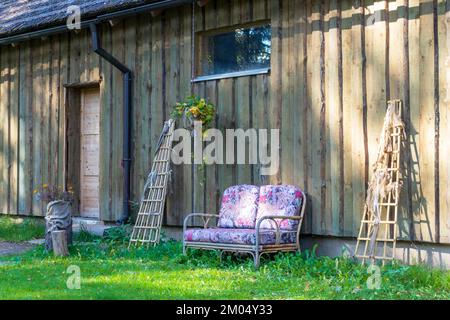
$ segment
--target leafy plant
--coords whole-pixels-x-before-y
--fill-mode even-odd
[[[126,224],[110,228],[105,230],[105,232],[104,236],[102,240],[104,242],[113,242],[128,243],[130,238],[131,226]]]
[[[185,101],[176,103],[171,114],[173,118],[178,119],[182,119],[185,127],[192,127],[194,121],[198,121],[202,122],[203,130],[209,128],[215,116],[215,107],[204,99],[197,96],[188,96]]]

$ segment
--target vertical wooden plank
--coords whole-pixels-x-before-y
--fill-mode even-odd
[[[170,111],[177,102],[182,100],[191,95],[190,85],[187,89],[187,87],[190,83],[190,69],[185,63],[190,60],[191,52],[190,41],[180,34],[190,32],[191,24],[184,20],[183,27],[183,31],[181,22],[183,18],[179,11],[170,11],[166,17],[165,37],[164,35],[165,46],[166,78],[167,89],[166,93],[167,109]],[[173,166],[170,204],[167,205],[167,222],[172,225],[181,225],[185,215],[191,212],[203,212],[203,198],[202,189],[203,177],[200,177],[199,167],[193,164],[181,164],[183,165]],[[189,204],[189,208],[183,208],[182,204]],[[186,199],[180,203],[178,199]],[[183,89],[180,88],[182,82],[183,84]],[[185,10],[184,13],[190,16]]]
[[[271,8],[272,34],[271,62],[270,91],[271,89],[270,104],[271,106],[268,111],[269,125],[268,129],[275,129],[280,130],[280,134],[283,130],[281,121],[282,115],[283,104],[282,87],[282,76],[283,72],[282,69],[283,63],[282,59],[283,35],[283,9],[283,1],[273,0],[269,3]],[[280,184],[281,180],[282,164],[280,163],[277,173],[271,176],[267,177],[269,182],[272,184]],[[280,145],[277,151],[281,154],[282,143],[280,140]],[[268,145],[269,150],[272,148]]]
[[[212,164],[214,165],[208,165],[206,169],[206,178],[205,187],[206,191],[205,200],[205,211],[209,213],[217,213],[219,209],[220,197],[220,190],[218,180],[218,165]],[[217,81],[208,81],[205,85],[206,98],[217,107],[218,106],[217,87]],[[213,121],[212,128],[217,128],[218,126],[216,120]]]
[[[328,194],[330,195],[331,204],[326,211],[331,218],[327,229],[334,235],[340,235],[343,231],[343,200],[342,193],[343,169],[342,154],[343,150],[342,131],[342,106],[341,77],[342,67],[341,43],[340,8],[337,1],[331,0],[328,15],[328,31],[326,34],[326,45],[325,43],[327,78],[326,84],[327,115],[327,121],[329,126],[328,149],[329,149],[327,163],[330,163],[329,178],[326,179],[330,181]]]
[[[18,214],[18,191],[19,179],[18,175],[19,171],[19,167],[18,163],[19,159],[19,98],[19,68],[20,50],[17,46],[11,49],[10,62],[10,98],[9,125],[10,129],[9,136],[9,143],[10,149],[9,166],[10,170],[9,174],[10,188],[9,213],[14,214]]]
[[[411,199],[413,211],[412,215],[413,223],[411,235],[412,240],[418,240],[422,238],[421,233],[421,217],[423,210],[421,206],[422,196],[422,190],[420,172],[419,145],[420,143],[419,129],[420,109],[420,63],[410,63],[409,67],[410,81],[409,85],[410,97],[410,116],[411,120],[410,124],[408,140],[408,146],[411,159],[411,170],[410,174],[411,184]],[[420,61],[420,15],[420,0],[408,0],[408,16],[409,18],[408,25],[409,61]]]
[[[439,50],[438,9],[438,0],[433,0],[433,37],[434,45],[433,60],[434,68],[433,72],[434,80],[433,96],[434,118],[434,168],[433,166],[434,174],[434,229],[435,227],[434,242],[440,243],[440,219],[441,215],[440,210],[440,177],[439,166],[440,156],[439,143],[440,139],[439,132],[440,128],[439,91]]]
[[[433,4],[433,0],[425,0],[420,2],[420,37],[419,41],[420,45],[420,58],[419,62],[420,68],[419,76],[420,84],[420,95],[419,99],[420,103],[419,126],[419,171],[421,183],[422,195],[420,207],[421,207],[421,216],[420,220],[422,241],[436,241],[435,236],[435,193],[434,182],[435,178],[434,163],[435,156],[434,149],[435,134],[434,127],[435,114],[434,111],[434,51],[433,12],[432,8]]]
[[[402,79],[403,83],[401,84],[403,87],[402,92],[403,107],[403,117],[405,124],[405,130],[407,137],[405,143],[405,148],[402,150],[404,155],[401,158],[403,162],[402,168],[404,176],[403,176],[405,188],[404,187],[403,204],[400,213],[400,217],[406,221],[400,223],[403,234],[399,233],[399,236],[404,238],[413,239],[414,229],[413,224],[412,187],[412,160],[410,144],[411,122],[411,96],[410,88],[411,64],[409,58],[410,47],[409,38],[409,9],[408,7],[409,1],[401,0],[398,3],[398,16],[402,34]]]
[[[387,75],[385,74],[386,66],[386,20],[385,1],[370,1],[366,3],[369,13],[366,18],[365,39],[365,48],[367,60],[366,67],[367,93],[367,125],[368,139],[369,165],[372,165],[376,159],[380,133],[382,127],[385,114],[387,97],[386,94],[386,81]]]
[[[280,137],[282,148],[280,151],[281,177],[282,184],[295,184],[292,173],[294,170],[294,153],[293,145],[295,140],[294,133],[293,112],[294,114],[293,95],[293,76],[294,70],[292,53],[293,51],[293,40],[294,16],[294,3],[291,1],[282,0],[282,10],[281,14],[282,28],[281,33],[282,39],[281,58],[282,64],[281,81],[282,85],[280,94],[282,97],[281,117],[282,129],[280,133]],[[271,58],[278,59],[274,54]]]
[[[329,234],[330,217],[329,176],[326,175],[329,171],[330,163],[327,141],[329,137],[329,126],[327,114],[327,104],[325,92],[326,88],[326,45],[325,40],[327,7],[327,2],[323,1],[318,4],[319,22],[319,47],[317,53],[319,56],[319,83],[320,83],[318,96],[319,100],[318,106],[320,106],[319,121],[319,136],[320,144],[318,145],[319,149],[319,161],[318,165],[320,174],[320,231],[321,235]]]
[[[58,142],[58,89],[59,65],[60,53],[59,55],[60,46],[59,37],[56,36],[51,38],[51,55],[49,63],[50,72],[49,95],[50,93],[49,114],[49,166],[48,164],[49,172],[49,182],[53,185],[58,185],[57,176],[57,168],[58,154],[57,150]]]
[[[234,99],[235,91],[233,79],[223,79],[218,81],[217,89],[218,91],[217,119],[218,129],[222,131],[225,135],[226,129],[230,129],[235,127]],[[234,184],[236,180],[234,166],[226,164],[225,161],[227,154],[225,149],[223,154],[225,163],[218,166],[218,180],[220,191],[221,195],[225,189]],[[231,23],[231,7],[228,0],[217,1],[217,27],[229,26]],[[225,137],[224,142],[224,150],[227,142]]]
[[[206,193],[204,201],[205,201],[204,207],[206,212],[211,213],[218,213],[220,202],[220,195],[221,197],[218,175],[219,174],[218,170],[221,165],[213,164],[206,167],[206,180],[205,185]],[[196,29],[202,30],[216,27],[217,23],[215,8],[216,2],[209,2],[208,4],[202,12],[196,10],[195,20],[198,25]],[[207,81],[205,84],[205,93],[208,100],[216,106],[216,117],[213,122],[212,128],[218,128],[217,114],[218,110],[218,106],[217,81]],[[211,144],[216,142],[207,142]]]
[[[389,73],[390,95],[391,99],[401,99],[403,102],[403,109],[402,113],[406,131],[409,131],[409,97],[408,82],[409,71],[407,64],[407,43],[408,31],[406,27],[406,2],[403,0],[389,1],[389,13],[388,17],[389,27]],[[399,233],[399,238],[408,238],[410,233],[410,212],[411,205],[409,195],[410,194],[409,187],[410,186],[409,173],[410,156],[408,152],[404,152],[404,156],[402,156],[403,162],[401,166],[403,181],[402,195],[400,201],[398,221]]]
[[[191,82],[192,60],[191,61],[192,53],[192,7],[188,6],[179,9],[178,16],[178,29],[179,37],[177,46],[180,53],[176,56],[172,50],[172,59],[177,59],[179,65],[174,66],[178,73],[177,82],[178,90],[173,97],[178,101],[183,100],[192,94]],[[181,225],[185,215],[193,211],[192,198],[193,189],[192,184],[192,166],[188,164],[176,165],[172,166],[172,178],[170,182],[171,185],[169,190],[167,206],[167,216],[166,223],[169,225]],[[202,8],[195,7],[196,12],[201,15]],[[176,65],[177,62],[173,61],[171,62]],[[172,102],[170,108],[173,106]]]
[[[80,81],[81,67],[81,55],[80,42],[80,38],[77,33],[70,33],[70,67],[70,71],[68,81],[70,83],[76,83]]]
[[[312,186],[309,192],[312,208],[312,233],[317,234],[321,234],[325,230],[326,224],[325,220],[326,216],[325,207],[325,183],[324,179],[325,167],[325,143],[324,139],[325,127],[325,105],[323,88],[324,82],[324,47],[323,18],[322,14],[323,4],[319,1],[311,2],[311,39],[308,63],[308,88],[310,100],[308,102],[311,112],[310,130],[311,134],[311,146],[310,153]]]
[[[113,130],[112,125],[112,120],[114,108],[112,99],[113,91],[113,68],[111,64],[103,60],[100,60],[100,73],[103,80],[100,84],[100,162],[99,192],[100,198],[100,216],[102,220],[108,220],[112,218],[111,209],[111,189],[113,184],[111,178],[112,159],[111,140]],[[109,53],[112,49],[112,39],[111,32],[109,28],[102,29],[102,45]]]
[[[192,24],[178,11],[171,11],[166,20],[165,32],[166,62],[167,66],[166,70],[167,86],[167,109],[172,111],[172,107],[179,101],[186,99],[186,97],[191,95],[192,89],[190,85],[191,75],[191,66],[187,63],[190,59],[191,55],[190,36]],[[173,202],[178,202],[179,197],[184,198],[188,208],[182,207],[170,208],[170,219],[172,224],[181,225],[185,214],[192,212],[204,212],[204,174],[202,166],[194,164],[183,164],[178,166],[173,174],[173,181],[172,190],[177,189],[175,198],[173,198]],[[184,185],[188,193],[181,195],[178,186]],[[199,85],[198,90],[194,92],[197,95],[203,97],[203,91]],[[190,16],[189,11],[183,11],[184,15]]]
[[[311,1],[305,1],[303,11],[304,29],[305,31],[303,43],[304,42],[303,54],[304,58],[303,67],[304,80],[303,87],[304,96],[302,100],[304,108],[303,124],[304,122],[303,134],[305,142],[303,148],[304,155],[305,189],[307,195],[306,200],[307,200],[306,207],[305,218],[303,224],[303,230],[308,233],[313,233],[312,227],[313,221],[313,205],[314,197],[313,184],[314,180],[312,170],[312,160],[313,152],[312,139],[314,139],[312,131],[312,122],[315,116],[315,112],[312,107],[312,87],[311,83],[312,79],[312,65],[314,57],[312,53],[313,26],[312,7]]]
[[[41,134],[40,141],[41,163],[41,180],[43,184],[50,184],[49,165],[50,165],[49,156],[50,138],[49,125],[50,115],[49,117],[50,105],[50,99],[51,95],[50,90],[50,82],[51,78],[50,73],[50,62],[52,57],[51,46],[51,42],[48,38],[41,42],[43,52],[41,58],[42,68],[41,97],[39,108],[41,113],[40,114],[41,120],[40,118]],[[44,214],[45,211],[45,204],[41,202],[41,209]]]
[[[34,40],[32,49],[35,60],[33,60],[34,69],[33,76],[33,107],[32,111],[33,117],[33,163],[32,161],[33,169],[33,189],[37,189],[43,184],[42,179],[42,170],[41,165],[42,161],[41,138],[42,140],[41,125],[40,121],[41,119],[42,106],[41,108],[43,92],[42,91],[42,81],[43,63],[42,64],[43,49],[40,39],[35,41]],[[42,215],[41,206],[40,202],[33,196],[33,215]]]
[[[403,56],[402,52],[404,47],[403,45],[404,39],[402,36],[402,27],[399,15],[399,7],[402,3],[399,1],[389,1],[388,3],[389,15],[387,16],[389,28],[389,54],[388,59],[389,67],[390,91],[389,89],[391,99],[398,99],[402,98],[403,88],[402,84],[404,79],[402,79]]]
[[[353,66],[352,59],[352,19],[353,9],[351,0],[346,0],[341,3],[341,9],[342,55],[342,105],[343,145],[343,164],[344,168],[343,181],[344,185],[343,190],[344,207],[343,236],[353,236],[353,182],[352,177],[353,171],[352,142],[352,118],[353,110],[352,99],[353,89],[355,85],[352,81],[352,70]],[[356,90],[361,90],[361,87],[356,86]]]
[[[27,113],[27,109],[30,104],[30,97],[28,93],[28,90],[31,85],[28,72],[31,72],[30,51],[29,43],[25,43],[20,45],[19,72],[19,104],[18,108],[19,116],[18,114],[19,128],[19,150],[18,163],[19,161],[18,175],[19,179],[18,184],[18,214],[30,214],[29,207],[27,204],[27,200],[32,192],[28,177],[27,171],[30,160],[30,155],[28,146],[27,127],[27,118],[30,117]]]
[[[34,46],[32,41],[30,41],[27,46],[27,59],[28,63],[26,65],[26,94],[27,98],[26,111],[27,116],[26,119],[26,140],[27,146],[26,155],[27,153],[26,167],[25,171],[27,176],[25,184],[28,195],[26,199],[26,212],[31,215],[34,214],[33,192],[34,186],[34,152],[33,135],[34,119],[33,115],[34,105],[34,70],[33,66],[36,60],[34,59],[33,50]]]
[[[85,69],[83,73],[83,80],[87,82],[99,80],[98,67],[98,62],[101,57],[92,50],[92,41],[90,33],[88,29],[85,29],[82,34],[84,45],[84,65]],[[135,24],[137,20],[134,19],[131,21]]]
[[[152,21],[152,41],[151,78],[151,101],[152,107],[151,136],[152,146],[156,146],[157,141],[161,132],[164,119],[163,111],[164,111],[162,103],[163,102],[162,95],[162,81],[163,77],[162,72],[162,53],[163,49],[162,34],[161,16],[157,16]]]
[[[352,110],[351,108],[352,160],[352,177],[353,199],[353,236],[357,235],[363,211],[365,199],[365,132],[364,128],[365,102],[365,87],[363,81],[365,74],[365,69],[364,60],[365,56],[364,43],[364,8],[360,0],[353,0],[352,31],[352,38],[351,57],[352,61],[351,80],[352,89],[351,98]]]
[[[234,128],[233,119],[233,79],[222,79],[218,81],[218,93],[217,116],[218,129],[225,133],[227,128],[228,129]],[[227,154],[225,149],[223,153],[224,160],[223,164],[218,165],[218,181],[221,195],[225,189],[232,185],[234,181],[233,170],[233,165],[226,164],[225,161]],[[224,150],[226,145],[226,139],[224,133]]]
[[[63,85],[67,82],[69,71],[69,42],[68,37],[59,36],[59,42],[60,46],[59,50],[58,67],[58,81],[57,85],[58,97],[58,106],[57,123],[58,129],[57,133],[58,137],[57,154],[57,183],[67,188],[65,177],[65,161],[66,141],[65,137],[66,121],[66,110],[65,99],[66,91]]]
[[[120,71],[113,69],[113,95],[112,99],[113,105],[112,117],[113,121],[111,127],[111,149],[112,153],[111,176],[112,191],[111,196],[111,213],[110,220],[117,220],[123,213],[123,184],[120,183],[123,179],[122,149],[123,143],[123,83],[123,77]],[[125,61],[125,56],[126,48],[125,25],[123,21],[112,28],[112,54],[120,61]]]
[[[233,20],[232,19],[232,10],[231,1],[229,0],[216,0],[216,10],[217,22],[216,26],[219,27],[226,27],[231,25]]]
[[[142,29],[146,28],[147,24],[143,20],[143,15],[136,16],[136,22],[137,26],[134,44],[135,49],[134,53],[135,67],[133,88],[132,129],[131,136],[132,144],[131,155],[132,159],[131,174],[132,178],[131,185],[131,200],[138,202],[142,191],[141,188],[143,185],[144,168],[148,165],[142,162],[142,153],[143,143],[142,126],[144,121],[142,111],[143,106],[142,101],[146,91],[142,91],[143,79],[146,75],[142,68],[143,62],[143,36]]]
[[[269,7],[269,3],[268,2],[272,0],[253,0],[253,20],[258,21],[256,20],[270,19],[270,15],[268,7]]]
[[[231,15],[230,20],[231,18],[231,25],[236,25],[241,23],[242,19],[241,5],[241,1],[239,0],[230,0],[228,1],[230,6]]]
[[[306,103],[308,112],[305,116],[307,120],[306,123],[307,129],[310,133],[310,137],[307,146],[308,159],[307,164],[309,178],[307,189],[308,194],[307,210],[305,214],[305,229],[309,229],[310,233],[314,233],[313,224],[317,220],[314,216],[314,210],[317,206],[315,203],[316,199],[315,194],[315,179],[312,166],[314,154],[313,148],[316,148],[313,145],[315,137],[315,132],[313,132],[313,128],[316,122],[316,111],[313,107],[313,97],[312,93],[314,88],[312,84],[314,63],[317,63],[315,59],[316,58],[313,53],[313,37],[316,37],[313,33],[313,17],[317,19],[317,15],[313,16],[312,0],[308,0],[305,5],[306,9],[307,25],[306,54],[307,58],[306,65]]]
[[[440,159],[439,175],[440,181],[440,243],[450,243],[450,198],[447,196],[450,191],[450,162],[446,160],[446,155],[450,155],[450,144],[447,138],[450,136],[450,45],[450,2],[445,0],[440,0],[438,10],[438,21],[439,65],[439,91],[440,103],[439,107],[440,111],[440,137],[439,141]]]
[[[236,128],[247,130],[250,126],[250,95],[249,91],[250,87],[250,77],[240,77],[235,80],[235,100],[234,104],[235,108],[234,112],[235,114]],[[246,156],[245,164],[238,164],[236,161],[236,184],[251,184],[251,165],[248,164],[249,143],[246,140],[245,144]],[[243,22],[245,12],[248,11],[248,7],[241,1],[232,1],[232,24],[235,25]],[[237,160],[237,146],[235,149],[235,160]]]
[[[309,141],[308,121],[307,88],[306,90],[308,80],[307,77],[307,22],[306,1],[300,2],[294,1],[292,10],[294,11],[293,30],[293,46],[294,58],[294,72],[291,78],[293,94],[292,106],[293,110],[293,136],[294,134],[293,149],[294,164],[293,177],[294,183],[299,186],[308,194],[310,179],[308,171],[309,167],[309,155],[308,149]],[[310,215],[307,214],[302,224],[302,232],[311,233],[309,226]]]
[[[102,58],[92,50],[92,39],[89,31],[88,30],[86,35],[87,41],[87,43],[86,48],[87,46],[88,54],[87,65],[89,69],[89,74],[88,76],[91,81],[96,81],[100,79],[100,61]]]
[[[306,149],[308,156],[307,164],[308,180],[307,190],[308,194],[307,199],[307,210],[305,214],[305,229],[309,229],[310,233],[314,233],[313,227],[314,223],[317,219],[314,214],[317,207],[316,188],[316,178],[313,171],[313,160],[315,156],[314,154],[316,131],[313,131],[317,122],[316,117],[316,110],[313,106],[313,97],[316,97],[313,93],[314,88],[313,81],[317,80],[313,77],[315,64],[317,64],[317,56],[313,52],[313,42],[316,43],[317,33],[313,31],[314,27],[313,19],[317,19],[317,14],[313,14],[313,5],[311,0],[307,0],[305,3],[306,25],[306,48],[305,52],[306,56],[306,95],[306,106],[307,112],[305,116],[306,120],[306,129],[309,133],[308,143]]]
[[[0,143],[0,149],[1,153],[0,158],[0,175],[1,179],[0,184],[0,212],[4,214],[8,214],[8,185],[9,181],[8,176],[8,152],[9,154],[8,141],[9,124],[8,113],[9,87],[9,66],[8,62],[9,58],[9,47],[2,47],[0,54],[0,80],[1,78],[0,87],[0,126],[1,130]]]
[[[384,119],[389,87],[387,84],[389,80],[386,70],[388,69],[387,58],[389,48],[387,44],[388,35],[387,31],[386,10],[386,1],[375,1],[364,2],[369,12],[366,17],[365,38],[365,48],[367,60],[366,65],[367,115],[366,119],[367,127],[368,154],[369,158],[366,164],[366,169],[371,177],[372,173],[371,167],[375,162],[380,141],[380,134]]]
[[[76,81],[81,83],[89,81],[89,72],[88,55],[88,51],[89,47],[87,42],[88,38],[85,36],[89,33],[87,29],[83,29],[76,33],[76,39],[79,57],[79,71],[76,75]]]
[[[146,15],[140,15],[138,21],[139,27],[137,30],[136,47],[137,45],[136,58],[135,98],[134,107],[134,128],[133,132],[134,138],[134,172],[133,176],[135,180],[133,184],[134,186],[134,199],[138,201],[141,195],[145,180],[150,169],[151,144],[146,138],[149,134],[151,117],[149,89],[150,81],[151,51],[151,25],[150,16]]]
[[[251,80],[250,77],[243,77],[236,79],[236,86],[235,88],[236,92],[235,96],[236,118],[236,128],[241,129],[245,131],[251,128],[250,119],[251,121],[250,84]],[[245,150],[246,154],[245,159],[245,164],[236,164],[237,168],[237,175],[236,179],[238,184],[251,184],[251,172],[252,168],[249,163],[250,145],[248,139],[246,139],[245,144]],[[237,161],[237,154],[235,154],[235,158]]]
[[[241,23],[247,23],[253,21],[252,18],[252,13],[253,9],[254,1],[252,1],[240,0],[240,19]]]
[[[269,95],[269,77],[265,75],[257,76],[252,78],[252,102],[253,106],[252,111],[252,119],[253,127],[258,130],[261,129],[268,129],[268,121]],[[253,166],[253,183],[257,185],[267,184],[267,177],[261,175],[260,168],[262,167],[258,164]],[[266,147],[267,146],[258,145],[258,149],[262,147]],[[257,151],[261,154],[260,150]]]
[[[198,8],[194,6],[195,15],[194,22],[195,23],[194,27],[196,32],[199,31],[212,29],[217,28],[217,24],[218,16],[217,11],[218,1],[209,1],[206,6],[202,7],[203,8]]]

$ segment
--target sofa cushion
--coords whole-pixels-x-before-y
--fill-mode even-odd
[[[222,198],[221,206],[219,214],[218,227],[225,228],[255,228],[256,215],[259,192],[259,187],[251,185],[238,185],[227,188],[224,192]]]
[[[187,229],[184,235],[184,241],[233,244],[255,245],[256,240],[256,229],[241,229],[219,228],[208,228],[206,229],[201,228],[197,229]],[[260,245],[266,245],[275,244],[276,240],[276,232],[271,229],[266,229],[260,231]],[[285,230],[280,232],[280,244],[295,243],[296,241],[296,232],[289,232]]]
[[[269,215],[292,216],[299,215],[303,200],[304,202],[301,189],[295,186],[289,185],[266,185],[260,187],[259,201],[256,220],[260,219],[261,217]],[[280,222],[280,229],[285,230],[295,230],[298,225],[298,220],[283,220]],[[259,227],[266,229],[276,229],[276,223],[272,220],[264,220]]]

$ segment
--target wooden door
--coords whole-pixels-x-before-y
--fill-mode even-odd
[[[100,111],[99,94],[99,89],[86,89],[81,91],[80,136],[80,155],[81,159],[80,168],[80,216],[99,219],[99,140],[99,115]]]

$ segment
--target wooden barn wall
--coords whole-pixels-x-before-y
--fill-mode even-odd
[[[138,200],[148,171],[163,121],[168,118],[172,104],[192,93],[207,97],[217,106],[216,127],[221,128],[281,128],[280,172],[275,176],[260,178],[258,165],[175,166],[168,197],[165,224],[179,226],[187,212],[216,212],[221,193],[227,186],[238,183],[290,183],[303,187],[308,195],[308,208],[303,232],[321,235],[354,236],[358,229],[364,201],[365,189],[376,150],[387,99],[401,98],[405,103],[404,114],[408,138],[404,155],[404,181],[401,200],[400,233],[402,238],[423,241],[450,243],[449,143],[447,138],[450,134],[448,90],[450,57],[448,26],[450,0],[349,1],[325,0],[320,1],[272,0],[216,0],[203,7],[185,7],[169,10],[155,17],[148,14],[118,22],[102,31],[102,45],[134,70],[132,198]],[[43,208],[33,197],[33,188],[42,183],[63,183],[65,84],[101,80],[101,156],[100,187],[102,220],[116,220],[121,214],[123,174],[121,164],[122,130],[122,75],[91,51],[90,37],[87,30],[0,48],[0,213],[43,215]],[[192,84],[193,32],[267,19],[272,23],[272,57],[270,74],[218,80]]]

